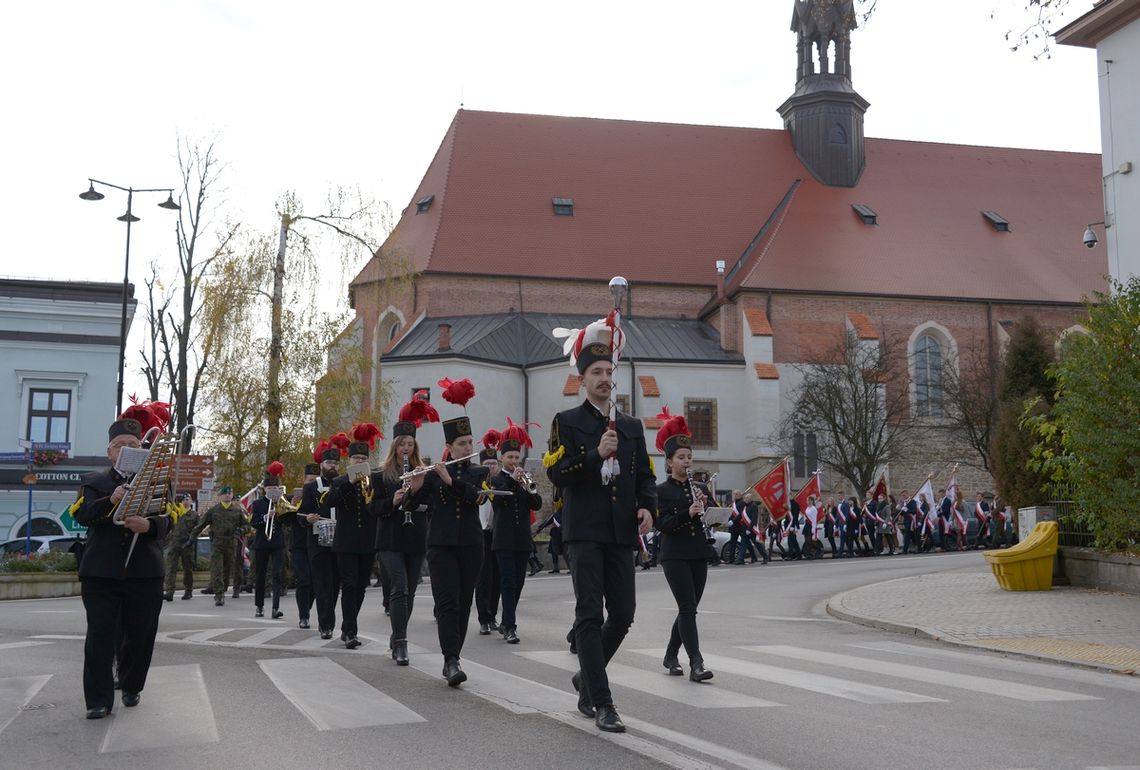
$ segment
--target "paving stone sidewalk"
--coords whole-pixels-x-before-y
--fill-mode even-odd
[[[1140,673],[1140,596],[1071,587],[1055,587],[1049,592],[1008,592],[1000,589],[987,565],[976,570],[937,573],[898,579],[857,588],[830,598],[827,609],[833,616],[861,624],[953,643],[1136,675]]]

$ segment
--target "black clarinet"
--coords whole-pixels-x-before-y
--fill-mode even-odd
[[[687,478],[691,496],[694,502],[697,502],[700,491],[696,488],[691,468],[686,468]],[[704,531],[705,537],[707,543],[714,543],[715,539],[710,527],[706,524],[702,514],[701,519],[702,527]]]
[[[413,526],[412,512],[408,505],[408,499],[411,483],[411,478],[405,478],[403,482],[404,497],[402,501],[402,506],[405,512],[405,518],[403,524],[406,527]],[[403,475],[406,476],[409,471],[408,454],[403,455]]]

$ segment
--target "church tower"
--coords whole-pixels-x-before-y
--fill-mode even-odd
[[[796,91],[778,109],[791,136],[797,155],[817,179],[829,186],[856,186],[865,164],[863,117],[869,103],[855,91],[852,85],[850,57],[850,32],[857,26],[853,0],[795,0],[791,29],[797,34],[798,65]]]

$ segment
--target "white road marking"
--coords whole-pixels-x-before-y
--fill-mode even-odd
[[[330,730],[426,722],[424,718],[357,677],[327,657],[259,660],[258,665],[287,699],[319,730]]]
[[[841,679],[834,677],[716,655],[705,654],[705,665],[712,670],[774,683],[790,687],[869,704],[914,703],[945,702],[943,699]],[[659,659],[664,653],[664,649],[634,650],[635,652]]]
[[[51,634],[47,634],[43,635],[35,635],[28,638],[33,639],[68,640],[85,640],[86,636],[82,634],[77,635],[75,634],[70,635],[64,634],[55,635]]]
[[[883,652],[958,661],[974,666],[1000,669],[1008,674],[1038,675],[1049,678],[1066,680],[1092,686],[1106,687],[1140,693],[1140,678],[1070,667],[1062,664],[1039,662],[1011,657],[988,654],[984,651],[966,652],[887,641],[852,644],[848,646]]]
[[[0,734],[6,729],[20,713],[20,708],[27,704],[52,677],[48,674],[0,679]]]
[[[853,669],[869,674],[892,676],[946,687],[950,687],[1031,702],[1102,700],[1097,697],[996,679],[903,664],[896,661],[852,656],[824,651],[805,649],[783,645],[757,645],[743,648],[767,655],[774,655],[826,665]]]
[[[204,618],[221,617],[221,615],[216,613],[185,613],[181,612],[177,613],[169,612],[171,613],[164,613],[163,616],[181,617]]]
[[[213,712],[200,666],[196,664],[151,667],[139,706],[131,708],[117,707],[99,752],[106,753],[217,743],[219,739]]]
[[[0,643],[0,650],[22,648],[39,646],[52,644],[52,641],[22,641],[20,642]]]
[[[706,610],[700,610],[700,614],[721,615],[731,615],[734,617],[750,619],[786,622],[814,622],[837,623],[846,622],[831,618],[759,615],[742,615],[738,613],[725,612]],[[676,612],[675,606],[671,611]]]
[[[231,643],[235,646],[243,647],[252,646],[256,646],[270,641],[292,630],[288,628],[272,628],[259,631],[238,641]]]
[[[662,667],[660,674],[610,661],[605,670],[611,683],[701,709],[724,708],[771,707],[779,704],[710,685],[690,683],[686,677],[670,677]],[[569,656],[564,651],[548,652],[528,652],[515,653],[523,657],[573,673],[579,670],[578,658]]]
[[[28,610],[27,612],[30,614],[73,614],[79,612],[79,610]]]

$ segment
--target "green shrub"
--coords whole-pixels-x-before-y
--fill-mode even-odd
[[[53,552],[43,554],[33,553],[27,559],[21,554],[6,555],[0,561],[0,572],[7,573],[67,572],[75,572],[77,568],[76,559],[73,554]]]

